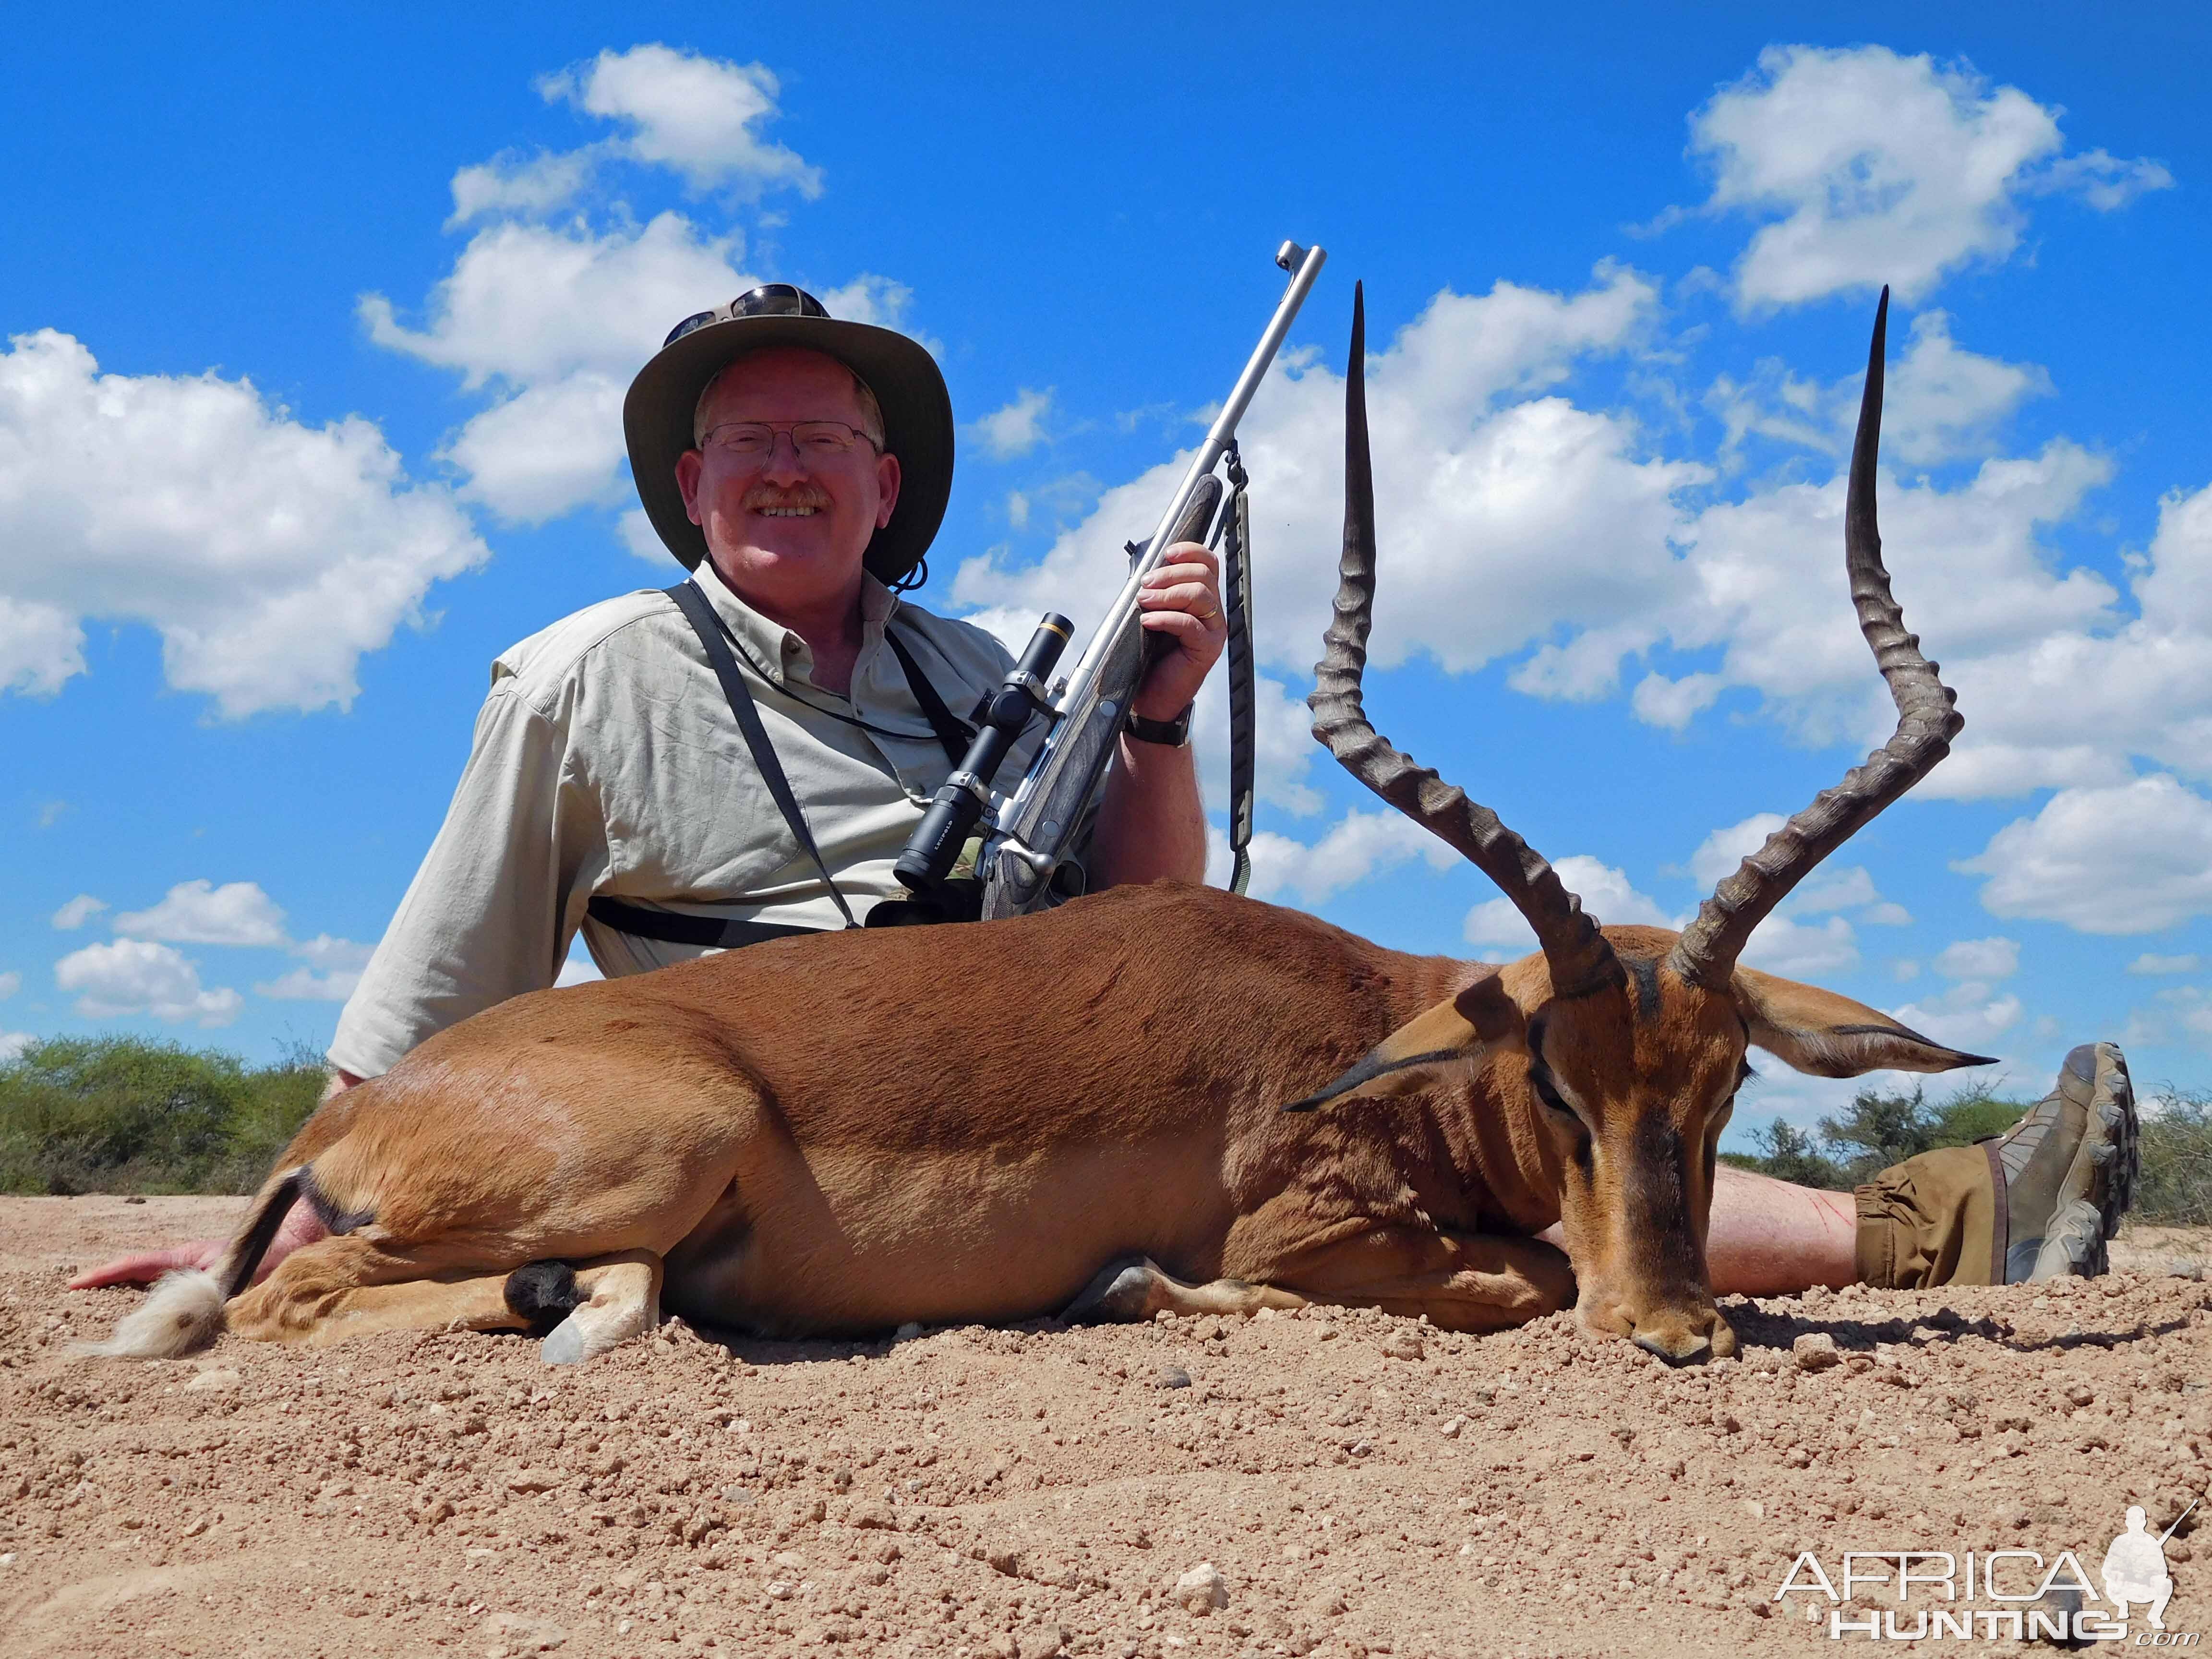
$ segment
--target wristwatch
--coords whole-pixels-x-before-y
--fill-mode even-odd
[[[1144,743],[1165,746],[1178,747],[1187,745],[1194,703],[1188,705],[1173,720],[1166,721],[1152,720],[1132,713],[1127,719],[1127,730],[1132,738]]]

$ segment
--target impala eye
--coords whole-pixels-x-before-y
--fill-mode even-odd
[[[1528,1081],[1540,1102],[1547,1108],[1578,1122],[1578,1116],[1559,1092],[1549,1074],[1539,1067],[1531,1066]]]

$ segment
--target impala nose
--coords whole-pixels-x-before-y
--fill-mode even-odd
[[[1654,1328],[1649,1326],[1639,1327],[1632,1336],[1635,1344],[1672,1363],[1681,1364],[1705,1357],[1712,1346],[1710,1339],[1683,1326],[1673,1325]]]

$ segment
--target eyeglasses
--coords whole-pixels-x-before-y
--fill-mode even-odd
[[[880,451],[880,443],[868,434],[840,421],[804,420],[791,422],[742,422],[724,423],[706,433],[701,446],[738,463],[764,465],[773,452],[778,434],[789,433],[794,451],[803,459],[835,459],[848,454],[862,441]]]

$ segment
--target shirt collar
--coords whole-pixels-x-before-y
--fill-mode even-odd
[[[710,559],[702,559],[691,578],[759,668],[779,685],[792,678],[811,685],[811,650],[800,635],[755,611],[723,581]],[[902,603],[884,584],[864,570],[860,599],[863,635],[854,680],[880,644],[884,627]]]

